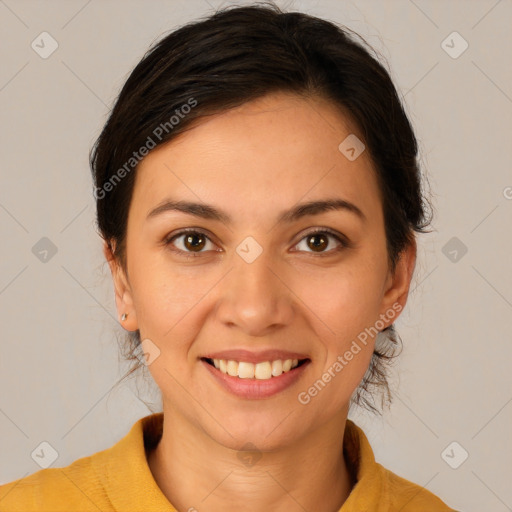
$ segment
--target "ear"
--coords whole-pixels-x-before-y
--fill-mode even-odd
[[[103,252],[111,270],[115,293],[115,299],[118,316],[123,327],[129,331],[136,331],[138,328],[138,324],[131,290],[128,279],[122,266],[118,259],[114,256],[112,247],[105,240],[103,247]],[[124,314],[128,315],[124,321],[121,318]]]
[[[394,272],[389,272],[385,286],[381,312],[381,317],[385,322],[386,328],[390,325],[397,319],[401,312],[405,307],[407,301],[410,285],[416,262],[417,248],[416,241],[413,237],[413,241],[400,253]]]

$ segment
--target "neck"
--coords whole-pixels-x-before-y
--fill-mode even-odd
[[[175,414],[166,414],[164,409],[164,426],[160,442],[148,455],[148,463],[154,478],[163,493],[176,509],[187,511],[201,510],[230,512],[240,510],[241,503],[246,512],[255,512],[267,509],[277,512],[302,512],[307,509],[322,512],[338,512],[356,482],[343,454],[343,437],[346,421],[346,415],[337,418],[304,438],[280,448],[243,458],[240,452],[223,446]]]

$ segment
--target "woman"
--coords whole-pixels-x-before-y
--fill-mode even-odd
[[[346,417],[353,402],[373,409],[379,393],[389,401],[385,362],[395,355],[397,338],[392,325],[405,306],[416,259],[415,233],[426,228],[415,137],[387,71],[346,30],[306,14],[281,12],[276,6],[230,8],[171,33],[150,50],[130,75],[91,154],[99,229],[113,277],[118,314],[123,327],[130,332],[134,358],[139,352],[162,393],[163,412],[140,419],[123,439],[109,449],[78,460],[68,467],[46,469],[0,488],[0,510],[225,511],[422,511],[437,512],[453,510],[434,494],[378,465],[364,432]]]

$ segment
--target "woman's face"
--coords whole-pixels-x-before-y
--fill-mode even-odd
[[[169,143],[153,150],[139,165],[129,213],[126,244],[127,273],[115,273],[116,297],[119,313],[128,313],[125,329],[140,330],[151,373],[162,393],[165,412],[223,445],[237,449],[249,441],[263,451],[297,441],[329,425],[339,427],[347,416],[349,400],[369,365],[374,345],[374,333],[395,321],[405,302],[414,262],[414,247],[405,254],[393,275],[389,272],[382,205],[376,179],[367,150],[354,159],[361,147],[343,141],[355,131],[346,118],[328,102],[281,93],[269,95],[222,114],[207,118]],[[318,201],[345,201],[348,207],[300,209],[301,205]],[[172,208],[171,202],[200,204],[187,213]],[[300,361],[300,366],[281,373],[287,359]]]

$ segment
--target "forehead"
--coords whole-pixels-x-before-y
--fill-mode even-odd
[[[213,203],[240,216],[254,217],[255,211],[280,211],[299,201],[336,196],[342,197],[357,204],[372,217],[380,207],[379,192],[371,161],[366,150],[355,160],[350,160],[339,147],[347,138],[357,136],[357,128],[343,112],[328,101],[317,98],[302,98],[291,94],[275,93],[258,99],[217,115],[201,119],[174,139],[152,151],[138,166],[132,205],[138,215],[145,215],[157,204],[168,197]]]

